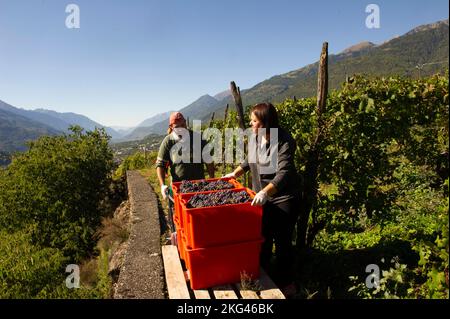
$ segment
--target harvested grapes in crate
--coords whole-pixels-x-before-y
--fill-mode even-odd
[[[181,182],[180,189],[180,193],[192,193],[209,191],[213,191],[227,189],[231,189],[235,187],[233,184],[225,180],[219,180],[211,181],[204,180],[198,181],[193,181],[185,180]]]
[[[244,190],[237,192],[226,190],[225,191],[213,192],[215,193],[197,194],[193,195],[187,202],[187,208],[200,208],[205,207],[218,206],[232,204],[239,204],[249,202],[251,201],[249,194]]]

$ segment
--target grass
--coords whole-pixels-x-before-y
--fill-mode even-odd
[[[161,238],[160,236],[161,245],[165,245],[169,237],[170,239],[170,230],[167,223],[168,219],[168,211],[169,209],[168,204],[168,200],[163,200],[160,190],[160,185],[157,176],[155,167],[150,168],[139,169],[140,174],[147,180],[154,191],[157,197],[158,201],[159,211],[163,213],[160,214],[161,232]]]
[[[103,249],[108,250],[117,246],[121,243],[127,241],[129,236],[129,231],[126,224],[119,220],[115,218],[106,218],[102,220],[102,224],[99,230],[97,230],[96,234],[99,238],[97,245],[98,247]]]
[[[245,271],[241,273],[241,283],[240,283],[242,290],[249,290],[257,292],[261,290],[262,288],[258,280],[253,280],[251,276],[249,276]]]
[[[297,252],[295,270],[295,281],[302,294],[297,297],[302,298],[327,299],[352,299],[358,297],[347,291],[353,284],[348,277],[357,275],[363,282],[368,275],[366,272],[366,266],[370,264],[375,264],[383,269],[388,267],[382,260],[388,261],[397,256],[399,257],[401,262],[407,264],[412,267],[417,264],[417,254],[411,250],[411,246],[409,242],[402,240],[383,240],[371,247],[367,247],[356,249],[347,249],[343,248],[327,251],[321,248],[308,248],[303,251]]]
[[[84,261],[80,267],[80,281],[83,287],[89,291],[87,298],[112,298],[112,293],[113,275],[109,273],[109,260],[119,246],[129,238],[128,219],[124,213],[120,216],[114,217],[107,217],[102,219],[101,225],[94,235],[98,239],[96,248],[99,253],[98,255]],[[123,204],[119,207],[123,210],[129,209],[126,204]]]

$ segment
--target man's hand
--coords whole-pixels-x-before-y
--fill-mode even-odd
[[[251,204],[253,206],[260,206],[264,205],[267,201],[268,197],[267,193],[263,190],[260,190],[255,196]]]
[[[163,184],[162,186],[161,184],[161,193],[164,200],[166,200],[168,196],[169,191],[168,186]]]

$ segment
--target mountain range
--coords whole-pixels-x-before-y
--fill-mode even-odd
[[[150,127],[159,122],[167,120],[173,111],[170,111],[158,114],[141,122],[137,127],[133,128],[128,131],[121,137],[114,140],[114,142],[120,142],[127,141],[140,140],[146,137],[152,131]]]
[[[448,69],[449,31],[449,19],[417,27],[402,36],[398,36],[378,45],[367,41],[359,43],[348,48],[337,54],[330,54],[328,62],[329,74],[329,89],[338,89],[348,76],[358,73],[379,76],[400,75],[410,77],[427,76]],[[274,76],[257,84],[249,89],[241,90],[242,102],[247,106],[261,102],[270,102],[277,103],[294,96],[298,98],[311,97],[316,95],[318,62],[284,74]],[[209,121],[214,111],[216,118],[223,118],[226,104],[234,107],[234,102],[229,89],[213,96],[204,95],[179,111],[189,118],[190,122],[194,119]],[[140,135],[151,134],[165,134],[167,127],[168,115],[159,122],[145,128],[139,128]],[[321,48],[316,48],[319,56]]]
[[[82,127],[86,130],[93,130],[96,128],[104,128],[107,133],[113,138],[117,138],[121,135],[113,129],[102,125],[94,121],[83,115],[72,113],[61,113],[44,109],[27,110],[15,107],[5,102],[0,100],[0,151],[4,151],[8,152],[19,151],[26,149],[25,141],[35,139],[42,135],[55,135],[69,132],[68,129],[71,125],[78,125]]]
[[[2,107],[2,101],[0,101],[0,151],[7,152],[22,151],[27,148],[24,142],[28,140],[33,140],[43,135],[53,135],[60,134],[61,132],[37,121],[30,120],[29,118],[11,112],[5,111]]]
[[[330,90],[337,89],[345,81],[346,77],[357,73],[378,76],[400,75],[410,77],[421,77],[448,70],[449,30],[449,19],[417,27],[403,35],[396,37],[378,45],[370,42],[362,42],[348,48],[337,54],[330,54],[328,62],[329,76],[329,86]],[[86,129],[92,129],[96,127],[105,127],[84,116],[73,113],[62,113],[41,109],[37,109],[32,111],[16,108],[0,100],[0,151],[23,150],[25,139],[32,139],[44,134],[59,134],[66,131],[71,124],[77,124]],[[287,98],[294,97],[300,98],[314,96],[316,93],[318,62],[269,78],[248,89],[241,90],[242,102],[247,106],[260,102],[280,102]],[[179,110],[191,123],[195,119],[209,122],[214,111],[216,118],[223,118],[226,103],[234,108],[234,102],[229,90],[225,90],[213,96],[206,94]],[[165,112],[144,120],[136,127],[118,131],[108,127],[104,128],[116,142],[139,140],[151,134],[157,134],[164,135],[167,129],[170,112]],[[317,48],[318,57],[321,48]]]

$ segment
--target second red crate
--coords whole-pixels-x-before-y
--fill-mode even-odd
[[[235,243],[256,240],[261,238],[262,210],[262,206],[252,206],[251,202],[199,208],[186,208],[187,201],[195,194],[184,194],[180,196],[182,223],[187,246],[194,249]],[[230,190],[233,192],[245,191],[253,198],[255,193],[249,189],[245,188]]]

